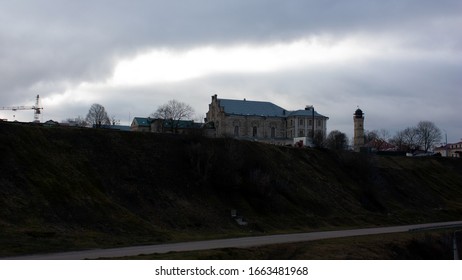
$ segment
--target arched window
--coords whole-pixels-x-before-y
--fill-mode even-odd
[[[271,138],[275,138],[276,136],[276,131],[275,127],[271,127]]]
[[[252,133],[253,137],[257,137],[257,127],[255,126],[254,125]]]
[[[239,126],[235,126],[234,129],[234,136],[237,137],[239,136]]]

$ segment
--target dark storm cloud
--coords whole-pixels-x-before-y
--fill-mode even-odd
[[[345,132],[351,137],[353,132],[352,116],[358,105],[366,112],[366,129],[371,130],[387,129],[392,134],[407,127],[416,125],[419,121],[426,120],[433,121],[440,127],[450,132],[450,141],[457,141],[462,133],[460,125],[456,121],[462,97],[460,94],[462,66],[461,61],[455,60],[451,62],[436,60],[416,60],[394,59],[390,57],[379,57],[363,63],[351,63],[340,65],[316,65],[282,72],[238,75],[221,75],[213,76],[201,81],[200,84],[206,84],[208,88],[200,87],[199,91],[192,94],[197,99],[188,101],[197,106],[210,103],[210,95],[217,94],[223,98],[262,100],[270,100],[289,110],[301,109],[305,105],[313,104],[319,112],[329,117],[328,130],[338,129]],[[176,90],[183,93],[186,100],[191,88],[198,88],[190,84],[187,91]]]

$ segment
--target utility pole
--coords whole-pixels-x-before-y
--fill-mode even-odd
[[[314,138],[314,130],[315,132],[314,125],[314,105],[307,105],[306,108],[306,110],[310,109],[312,114],[312,120],[311,133],[311,137],[313,141]]]
[[[314,137],[315,133],[314,122],[315,121],[314,116],[314,105],[311,106],[312,114],[312,140],[314,145]]]

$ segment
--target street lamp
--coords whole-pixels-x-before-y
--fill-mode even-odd
[[[448,146],[447,137],[447,133],[445,129],[442,130],[445,132],[445,155],[446,157],[450,156],[448,154]]]

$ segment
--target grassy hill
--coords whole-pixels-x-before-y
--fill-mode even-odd
[[[462,218],[462,160],[448,158],[424,158],[378,157],[346,152],[338,153],[326,150],[288,148],[229,139],[219,139],[73,128],[43,127],[0,122],[0,255],[7,255],[46,251],[117,246],[244,235],[374,226],[454,220]],[[235,209],[248,221],[248,226],[240,226],[230,217],[231,209]]]

